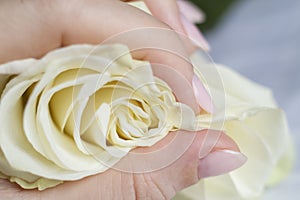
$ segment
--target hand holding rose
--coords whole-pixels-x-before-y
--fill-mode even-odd
[[[132,52],[133,58],[140,60],[147,60],[151,62],[155,75],[168,83],[174,92],[178,100],[188,105],[198,112],[199,108],[192,89],[193,72],[192,67],[187,60],[188,56],[182,41],[168,26],[154,18],[122,2],[107,0],[76,1],[72,4],[68,1],[26,1],[22,2],[10,1],[3,1],[0,10],[1,30],[7,30],[0,33],[0,37],[3,42],[1,47],[0,62],[4,63],[12,60],[30,57],[39,58],[51,50],[72,44],[87,43],[95,44],[102,43],[119,43],[126,44]],[[132,151],[138,154],[145,154],[165,148],[159,157],[144,161],[143,166],[150,166],[168,157],[177,149],[179,144],[192,141],[188,148],[179,158],[169,165],[157,170],[138,174],[119,171],[113,168],[99,174],[74,182],[67,182],[54,188],[42,192],[32,191],[23,191],[15,185],[0,179],[0,191],[1,197],[14,198],[32,198],[41,197],[47,199],[59,198],[64,199],[82,198],[91,199],[96,197],[115,198],[122,197],[130,199],[150,197],[155,199],[170,198],[178,191],[197,182],[199,178],[216,175],[227,172],[242,165],[245,161],[236,144],[228,137],[222,133],[214,131],[203,131],[195,133],[183,131],[169,133],[163,140],[150,147],[138,148]],[[142,161],[128,156],[117,165],[132,166]],[[204,149],[211,153],[203,158],[203,154],[199,159],[199,152]],[[216,164],[225,160],[229,163],[222,166]],[[211,135],[219,140],[206,140]],[[205,104],[200,104],[205,110],[210,108]],[[5,166],[6,161],[0,160],[1,166]],[[129,19],[126,23],[122,19]],[[0,148],[0,154],[4,153]]]

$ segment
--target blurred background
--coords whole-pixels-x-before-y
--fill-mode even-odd
[[[298,0],[236,0],[193,0],[192,2],[201,8],[206,15],[206,22],[202,24],[198,25],[206,37],[211,46],[211,50],[210,54],[215,62],[227,65],[249,78],[272,89],[275,97],[280,107],[284,109],[287,115],[291,131],[296,148],[297,153],[296,158],[300,153],[300,85],[300,1]],[[300,164],[299,159],[296,159],[296,163],[292,173],[285,181],[273,188],[269,189],[263,198],[265,200],[285,199],[294,200],[299,199],[298,195],[300,187]]]

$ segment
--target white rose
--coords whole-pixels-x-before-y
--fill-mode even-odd
[[[293,153],[291,140],[284,112],[278,108],[273,98],[270,90],[251,81],[245,78],[224,66],[208,63],[200,54],[194,53],[191,58],[193,63],[200,71],[199,76],[204,77],[203,81],[210,92],[217,110],[213,116],[209,115],[204,115],[198,116],[198,123],[204,124],[211,123],[211,127],[223,127],[224,131],[239,145],[241,151],[248,159],[245,165],[238,169],[230,173],[221,176],[208,178],[201,181],[197,184],[182,191],[175,199],[198,199],[201,195],[204,199],[213,200],[228,200],[255,199],[260,196],[266,187],[276,183],[286,176],[292,167],[293,159]],[[215,82],[221,81],[221,85]],[[225,105],[223,97],[225,93]],[[215,68],[217,73],[212,72]]]
[[[205,195],[207,199],[252,199],[259,196],[268,183],[274,183],[286,175],[291,165],[290,140],[284,113],[276,106],[269,90],[247,80],[223,66],[217,66],[218,73],[210,73],[213,67],[196,54],[192,56],[193,63],[200,68],[203,80],[212,95],[216,111],[214,115],[203,113],[195,119],[192,110],[188,107],[175,101],[170,88],[162,81],[153,76],[149,63],[132,60],[126,47],[119,45],[101,46],[97,48],[87,45],[78,45],[52,52],[40,60],[31,59],[13,62],[0,66],[0,91],[1,95],[0,110],[0,170],[2,176],[16,182],[25,188],[37,188],[42,189],[53,186],[65,180],[76,180],[86,176],[102,172],[114,164],[135,146],[149,146],[160,140],[170,131],[180,128],[190,130],[204,128],[213,128],[225,130],[238,144],[241,150],[248,158],[246,165],[231,173],[221,176],[206,179],[178,194],[177,198],[197,199],[200,195]],[[221,84],[215,84],[220,75],[222,80]],[[205,190],[200,189],[205,184]],[[193,126],[196,119],[197,126]]]
[[[171,90],[165,82],[153,76],[149,63],[132,59],[127,47],[120,45],[105,45],[96,47],[89,45],[76,45],[51,52],[40,60],[32,59],[11,62],[0,66],[0,92],[1,96],[0,107],[0,171],[3,176],[19,184],[24,188],[34,188],[45,189],[66,180],[77,180],[90,175],[102,172],[116,163],[132,149],[138,146],[150,146],[165,137],[168,132],[177,129],[194,129],[193,124],[195,116],[192,110],[186,105],[176,102]]]

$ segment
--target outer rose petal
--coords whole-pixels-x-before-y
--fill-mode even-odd
[[[203,124],[205,120],[213,119],[212,127],[224,122],[224,129],[227,134],[235,140],[243,153],[247,156],[248,160],[246,164],[240,168],[228,174],[216,177],[212,177],[201,181],[197,184],[186,189],[179,193],[178,199],[184,197],[187,199],[199,199],[199,193],[204,184],[205,199],[214,200],[229,200],[254,199],[260,196],[270,180],[277,181],[285,177],[290,170],[293,162],[291,147],[291,141],[285,115],[276,105],[270,90],[250,81],[229,69],[224,66],[207,63],[205,59],[196,53],[192,57],[192,63],[201,71],[196,71],[200,77],[206,77],[203,80],[211,93],[216,95],[225,93],[225,106],[215,114],[220,116],[199,116],[199,123]],[[217,96],[212,96],[215,106],[224,105]],[[224,83],[221,86],[216,84],[211,80],[220,80]],[[216,67],[218,73],[210,73]],[[284,158],[285,165],[280,164]]]

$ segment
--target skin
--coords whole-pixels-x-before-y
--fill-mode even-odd
[[[193,74],[192,67],[186,58],[189,54],[186,41],[182,40],[172,29],[183,32],[182,25],[177,22],[172,22],[172,16],[175,15],[174,20],[178,19],[175,2],[170,0],[160,1],[163,8],[171,7],[170,14],[153,17],[138,10],[120,1],[114,0],[75,0],[71,1],[67,0],[26,0],[22,1],[16,0],[1,0],[0,5],[0,40],[0,64],[13,60],[31,57],[39,58],[51,50],[72,44],[89,43],[93,44],[118,42],[128,45],[133,52],[133,58],[147,60],[152,63],[154,73],[163,79],[170,85],[179,101],[186,103],[193,108],[196,113],[200,111],[191,88],[191,82]],[[208,131],[190,132],[180,130],[169,134],[162,140],[151,147],[134,149],[133,153],[145,154],[162,149],[160,156],[152,160],[145,160],[145,166],[151,166],[155,162],[159,163],[163,157],[169,157],[169,152],[174,150],[170,142],[182,142],[187,141],[187,147],[178,158],[169,164],[159,169],[141,173],[125,172],[112,168],[103,173],[85,178],[79,181],[67,182],[56,187],[45,190],[41,192],[36,190],[23,190],[19,186],[0,178],[0,196],[4,199],[115,199],[169,199],[182,189],[196,183],[198,179],[199,151],[205,147],[212,152],[218,150],[226,149],[240,151],[234,141],[223,133],[214,131],[208,134],[215,134],[216,138],[213,148],[207,145],[206,137]],[[144,38],[138,34],[120,34],[135,29],[150,28],[159,28],[159,34],[152,34],[151,38]],[[119,165],[124,165],[134,166],[137,160],[124,158]],[[150,1],[146,1],[152,11],[158,9],[157,5],[151,4]],[[121,19],[127,19],[125,24]],[[152,49],[146,48],[150,45]],[[168,50],[163,51],[158,49]]]

